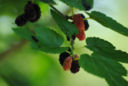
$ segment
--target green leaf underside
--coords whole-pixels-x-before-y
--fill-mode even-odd
[[[54,31],[49,29],[49,28],[44,27],[42,26],[38,26],[40,27],[36,27],[34,30],[35,34],[37,38],[41,43],[43,46],[47,46],[53,48],[51,47],[55,48],[53,47],[57,47],[62,46],[60,45],[64,42],[64,38],[60,35]]]
[[[18,35],[26,40],[32,41],[32,37],[33,33],[28,30],[29,29],[23,28],[17,27],[19,28],[13,28],[13,31]]]
[[[25,39],[31,41],[31,43],[33,47],[34,48],[35,48],[48,53],[58,53],[68,50],[68,48],[64,47],[60,47],[61,45],[64,41],[63,37],[58,34],[54,31],[49,29],[50,28],[46,28],[42,26],[38,26],[34,29],[35,33],[31,32],[29,29],[23,28],[15,28],[13,29],[16,34]],[[32,39],[32,36],[34,36],[40,41],[36,42]]]
[[[39,0],[45,3],[51,4],[55,4],[56,3],[52,0]]]
[[[92,11],[91,13],[88,13],[90,17],[98,22],[104,26],[110,28],[110,29],[115,31],[123,35],[128,36],[128,28],[122,25],[113,19],[100,12],[96,11]]]
[[[66,47],[62,47],[50,48],[37,43],[33,42],[31,44],[31,47],[38,50],[38,49],[44,52],[48,53],[59,54],[69,49]]]
[[[100,77],[105,78],[109,85],[110,86],[128,86],[128,82],[124,79],[123,80],[122,76],[126,76],[127,74],[127,72],[123,66],[116,61],[112,59],[108,59],[108,58],[97,53],[94,53],[90,56],[86,54],[82,55],[81,54],[80,62],[80,66],[85,70],[90,73]]]
[[[102,39],[94,37],[90,37],[86,39],[87,45],[86,47],[95,52],[107,57],[108,58],[116,60],[121,62],[128,63],[128,53],[125,52],[120,50],[116,50],[114,46],[110,43]]]
[[[62,31],[68,36],[70,36],[78,33],[78,30],[76,26],[70,22],[67,21],[64,17],[65,16],[62,16],[54,11],[55,10],[51,10],[51,13],[54,19]]]

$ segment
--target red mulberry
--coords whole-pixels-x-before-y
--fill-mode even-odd
[[[70,56],[70,54],[66,52],[64,52],[60,54],[59,59],[60,64],[63,65],[65,59]]]
[[[72,57],[68,56],[70,57],[68,57],[64,60],[63,67],[63,68],[65,71],[70,69],[72,64]]]
[[[73,17],[73,21],[77,28],[78,28],[79,32],[76,36],[79,40],[84,40],[85,38],[85,32],[84,34],[85,27],[83,19],[81,15],[79,14],[75,14]]]

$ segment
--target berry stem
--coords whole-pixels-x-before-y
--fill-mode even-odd
[[[87,18],[83,18],[83,20],[93,19],[89,17]]]
[[[74,41],[75,40],[71,39],[71,54],[73,58],[74,52],[73,53],[74,50]]]

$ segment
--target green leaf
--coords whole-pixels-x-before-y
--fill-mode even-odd
[[[92,13],[88,13],[90,17],[98,22],[104,26],[110,28],[110,29],[115,31],[123,35],[128,36],[128,28],[122,25],[113,19],[100,12],[94,11],[90,12]]]
[[[13,28],[13,31],[18,35],[26,40],[32,41],[33,40],[32,37],[33,33],[27,29],[26,28],[22,28],[18,27],[19,28]]]
[[[76,26],[70,22],[67,22],[69,21],[65,19],[67,18],[63,18],[65,17],[59,14],[53,10],[51,10],[51,13],[54,19],[63,32],[67,35],[70,36],[78,33],[78,30]]]
[[[66,47],[59,47],[51,48],[47,46],[44,46],[34,42],[31,43],[32,48],[43,51],[44,52],[48,53],[59,54],[67,50],[69,49]]]
[[[40,0],[40,1],[50,4],[54,4],[56,3],[52,0]]]
[[[116,46],[114,46],[110,43],[102,39],[94,37],[90,37],[86,39],[87,45],[88,46],[85,46],[93,51],[98,53],[104,56],[107,56],[107,58],[110,58],[121,62],[128,63],[128,53],[125,52],[120,50],[116,50],[115,47]]]
[[[86,54],[82,55],[81,54],[80,61],[80,66],[85,70],[90,73],[100,77],[105,78],[107,82],[108,82],[110,86],[128,86],[128,82],[121,77],[124,75],[126,76],[127,74],[127,72],[123,66],[116,61],[108,58],[97,53],[94,53],[90,56]]]
[[[44,26],[39,26],[34,29],[35,35],[42,45],[45,46],[53,48],[61,46],[61,45],[64,41],[64,38],[60,35],[54,31],[49,29],[50,28],[42,27]]]

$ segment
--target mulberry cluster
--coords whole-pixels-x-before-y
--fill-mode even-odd
[[[16,18],[15,22],[18,26],[22,26],[28,22],[28,21],[33,22],[37,21],[40,17],[41,15],[40,7],[36,4],[34,4],[30,1],[29,0],[24,9],[24,14],[22,14]]]
[[[64,67],[63,68],[65,71],[71,69],[69,70],[73,73],[77,73],[80,69],[79,62],[78,61],[79,57],[76,55],[72,56],[74,57],[70,56],[71,55],[67,52],[64,52],[60,54],[59,59],[60,64]]]
[[[89,27],[88,21],[83,19],[85,18],[84,15],[80,14],[76,14],[71,18],[73,18],[73,22],[76,26],[77,27],[79,32],[76,36],[79,40],[84,40],[85,39],[85,35],[84,31],[88,29]]]
[[[73,40],[75,40],[76,37],[81,41],[85,39],[85,32],[83,31],[87,31],[89,27],[89,24],[87,20],[83,20],[85,19],[85,16],[82,14],[76,14],[72,16],[73,23],[75,24],[78,29],[79,33],[76,35],[72,35],[71,37],[67,37],[67,39],[68,41],[72,39]]]

